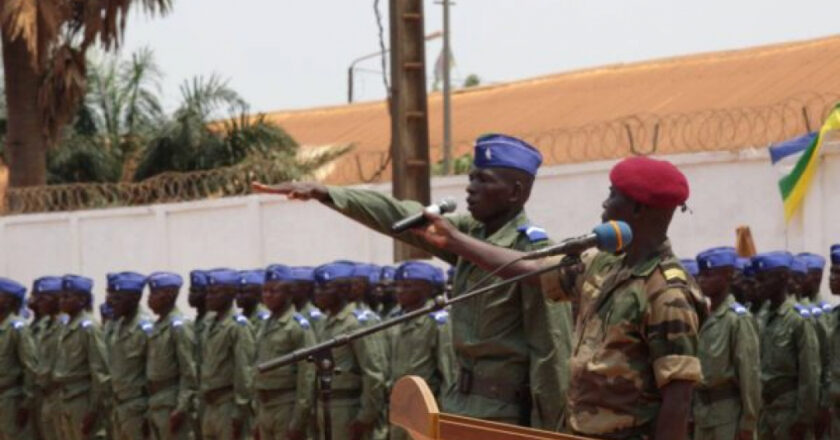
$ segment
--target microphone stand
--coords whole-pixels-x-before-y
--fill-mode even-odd
[[[468,292],[448,299],[442,295],[437,295],[434,299],[432,304],[379,323],[351,332],[338,335],[330,339],[306,348],[296,350],[286,355],[258,364],[257,368],[261,373],[280,367],[305,360],[315,363],[319,383],[321,387],[319,395],[323,406],[324,424],[324,440],[331,440],[331,426],[329,405],[331,392],[331,384],[335,368],[332,358],[331,350],[336,347],[346,345],[355,340],[444,308],[450,305],[470,299],[501,287],[515,283],[530,277],[578,263],[579,259],[571,256],[565,258],[557,264],[544,267],[538,270],[512,277]],[[507,268],[512,262],[502,266]]]

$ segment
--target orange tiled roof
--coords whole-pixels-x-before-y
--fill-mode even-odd
[[[457,91],[453,96],[453,139],[459,152],[468,151],[471,141],[483,132],[502,132],[517,135],[531,135],[600,123],[638,114],[657,115],[689,114],[714,109],[752,108],[766,106],[804,95],[840,96],[840,35],[814,40],[600,67],[563,73],[503,84]],[[390,124],[384,101],[379,101],[332,107],[270,113],[266,116],[280,124],[302,144],[354,143],[357,148],[336,167],[336,172],[326,180],[336,183],[359,182],[358,168],[370,174],[387,151],[390,138]],[[432,93],[429,98],[429,122],[433,157],[440,157],[442,104],[440,93]],[[547,158],[547,163],[569,162],[577,159],[555,154]],[[657,153],[680,151],[679,147],[661,141]],[[539,148],[545,148],[537,138],[535,142]]]

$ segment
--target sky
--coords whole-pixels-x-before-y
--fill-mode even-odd
[[[451,7],[452,51],[454,56],[453,85],[460,85],[468,74],[477,74],[485,84],[510,81],[589,67],[680,55],[770,44],[840,34],[840,0],[708,0],[701,2],[657,0],[459,0]],[[340,105],[347,100],[347,70],[351,60],[379,50],[379,34],[374,12],[374,0],[173,0],[174,8],[166,17],[150,17],[136,9],[130,13],[121,57],[145,46],[152,49],[164,75],[161,85],[166,107],[172,109],[180,100],[179,84],[196,76],[219,75],[251,105],[252,110],[261,112]],[[359,64],[354,83],[357,100],[374,100],[384,98],[380,60],[374,59]],[[424,0],[426,34],[442,29],[442,8],[437,1]],[[428,77],[431,84],[433,66],[443,44],[440,39],[427,42]],[[388,40],[388,0],[379,0],[387,46]]]

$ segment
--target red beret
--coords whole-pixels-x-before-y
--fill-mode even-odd
[[[674,208],[685,203],[689,195],[689,186],[686,178],[672,163],[641,156],[624,159],[614,166],[610,173],[610,180],[614,188],[620,191],[632,199],[646,205],[659,208]]]

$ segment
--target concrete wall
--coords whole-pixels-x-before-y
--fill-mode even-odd
[[[0,217],[0,274],[28,284],[36,277],[48,274],[80,273],[95,279],[98,299],[103,297],[105,272],[131,270],[147,273],[156,270],[171,270],[186,275],[190,269],[219,267],[252,268],[276,262],[294,265],[315,264],[340,258],[387,263],[393,258],[391,241],[316,203],[288,201],[281,197],[255,196],[117,209]],[[803,210],[788,225],[784,223],[780,196],[777,187],[778,173],[770,166],[766,149],[669,156],[687,175],[691,185],[690,212],[676,214],[671,233],[673,247],[680,255],[691,256],[709,246],[734,244],[734,228],[749,224],[759,250],[786,249],[796,252],[807,250],[825,254],[831,243],[840,242],[840,143],[827,147]],[[527,210],[535,224],[545,227],[554,239],[584,234],[600,221],[601,204],[608,192],[608,172],[614,162],[595,162],[542,169]],[[460,202],[464,197],[466,175],[434,179],[433,199],[452,195]],[[372,189],[390,191],[389,185],[374,185]]]

